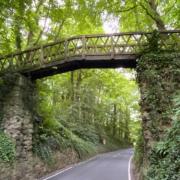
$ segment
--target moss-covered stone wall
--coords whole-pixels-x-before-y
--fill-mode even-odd
[[[180,53],[171,52],[167,53],[163,52],[155,53],[157,52],[148,53],[143,55],[138,61],[137,70],[137,79],[139,84],[141,96],[141,103],[140,101],[142,117],[143,135],[144,140],[142,145],[144,146],[144,151],[142,168],[143,167],[147,169],[149,165],[149,159],[152,150],[155,144],[163,138],[167,131],[172,125],[173,109],[174,109],[173,102],[173,98],[176,93],[180,87]]]
[[[10,147],[11,143],[7,144],[1,144],[1,147],[7,148],[1,152],[5,155],[1,157],[0,162],[0,179],[15,180],[27,179],[28,180],[34,179],[32,171],[32,144],[33,122],[33,92],[34,87],[32,82],[26,78],[18,74],[8,74],[0,78],[1,83],[0,84],[0,105],[1,107],[0,112],[1,116],[0,122],[1,132],[5,138],[7,137],[14,145],[15,152],[12,159],[9,153],[3,153],[7,151],[13,153],[13,147],[14,146]]]

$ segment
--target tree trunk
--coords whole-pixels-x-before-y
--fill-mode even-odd
[[[157,10],[157,5],[155,1],[156,0],[149,0],[148,2],[150,7],[151,7],[152,10],[154,14],[153,17],[154,15],[154,20],[159,31],[160,30],[166,30],[165,25],[163,21],[160,16],[160,15]]]
[[[129,124],[130,116],[129,111],[130,110],[126,109],[125,114],[125,129],[124,140],[127,142],[129,142],[129,132],[130,134],[129,129]]]
[[[71,99],[73,103],[74,99],[74,72],[72,70],[71,75],[70,79],[71,77]]]
[[[117,106],[115,103],[113,106],[113,133],[112,134],[114,138],[116,135],[116,129],[117,115]]]
[[[81,108],[81,104],[80,91],[81,91],[80,88],[81,83],[82,79],[82,74],[80,69],[78,72],[78,73],[76,85],[76,89],[75,98],[78,105],[78,120],[81,121],[82,120],[81,116],[82,116]]]
[[[156,4],[155,0],[147,0],[146,3],[148,4],[144,5],[143,3],[140,3],[141,7],[145,10],[147,15],[154,21],[158,29],[158,30],[163,31],[161,30],[166,30],[165,25],[162,19],[161,18],[161,17],[157,10],[157,2]]]

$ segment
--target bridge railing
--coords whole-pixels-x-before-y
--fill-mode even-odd
[[[77,57],[80,59],[86,59],[87,56],[107,56],[113,58],[119,55],[137,55],[147,48],[152,38],[152,33],[138,32],[134,32],[130,33],[122,33],[110,34],[88,35],[80,36],[71,38],[61,41],[56,42],[25,50],[25,51],[14,53],[0,57],[0,73],[8,71],[19,71],[27,69],[31,70],[31,69],[35,68],[42,67],[53,62],[63,60],[69,60],[70,58]],[[159,47],[164,50],[172,49],[176,51],[180,51],[180,30],[174,30],[172,31],[162,31],[158,33],[160,37],[157,42]]]

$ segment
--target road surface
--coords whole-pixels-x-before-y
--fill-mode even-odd
[[[97,156],[89,161],[84,162],[57,173],[46,178],[43,179],[45,180],[130,180],[129,173],[129,166],[130,158],[132,157],[133,151],[132,149],[124,149],[126,150],[121,150],[100,155]]]

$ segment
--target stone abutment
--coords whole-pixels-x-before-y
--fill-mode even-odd
[[[162,140],[166,134],[168,129],[171,128],[172,124],[173,113],[174,105],[173,101],[174,97],[178,92],[180,88],[180,54],[171,52],[163,52],[161,53],[154,52],[145,54],[138,60],[137,71],[137,80],[139,85],[141,96],[141,102],[140,102],[142,118],[143,140],[141,145],[143,149],[143,164],[140,166],[145,169],[144,172],[147,170],[150,165],[150,161],[151,153],[156,143]]]
[[[0,102],[1,110],[0,108],[1,118],[0,122],[1,124],[1,128],[4,134],[11,138],[12,141],[15,145],[15,158],[11,165],[7,165],[7,167],[4,163],[0,170],[0,179],[13,180],[19,180],[23,179],[30,180],[34,180],[33,174],[32,172],[33,168],[32,155],[32,143],[33,125],[33,121],[34,89],[34,84],[30,80],[23,76],[19,74],[8,74],[2,77],[1,76],[0,89],[0,98],[1,104]]]

